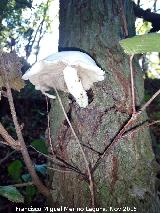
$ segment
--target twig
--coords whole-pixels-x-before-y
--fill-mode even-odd
[[[48,98],[45,94],[46,102],[47,107],[46,105],[47,109],[47,125],[48,135],[48,139],[51,151],[52,155],[54,156],[53,144],[52,143],[51,137],[50,124],[49,108],[48,103]]]
[[[106,153],[110,150],[112,146],[120,140],[125,132],[127,131],[128,127],[132,125],[137,119],[137,117],[142,113],[140,112],[136,113],[135,100],[135,95],[134,80],[133,71],[133,67],[132,63],[134,55],[131,55],[129,59],[130,72],[131,76],[131,89],[132,105],[132,115],[130,119],[128,120],[126,124],[124,124],[124,125],[113,139],[105,148],[101,156],[100,155],[97,161],[92,169],[92,175],[100,163],[103,158],[105,157]]]
[[[79,139],[76,134],[68,117],[66,113],[61,99],[56,88],[54,88],[55,91],[58,98],[59,102],[64,114],[67,121],[70,127],[73,134],[80,149],[86,165],[87,173],[88,171],[89,183],[89,187],[91,195],[92,207],[96,206],[95,205],[94,187],[91,173],[90,167],[85,154],[80,142]]]
[[[81,145],[86,148],[92,151],[98,155],[100,155],[102,153],[89,146],[81,142]]]
[[[136,122],[138,118],[142,113],[156,97],[160,94],[160,90],[158,90],[144,106],[137,112],[135,106],[135,95],[134,84],[133,69],[132,60],[134,55],[130,56],[130,62],[131,80],[131,85],[132,103],[132,115],[131,117],[128,121],[121,129],[117,135],[115,137],[105,148],[101,156],[100,156],[92,169],[92,175],[100,163],[101,161],[109,151],[115,143],[116,144],[121,138],[122,140],[123,136],[126,132],[128,128]],[[152,125],[159,122],[158,121],[152,124]],[[133,130],[132,131],[133,133]]]
[[[59,157],[55,155],[55,158],[53,158],[39,151],[32,146],[31,145],[29,146],[35,150],[35,151],[44,156],[52,162],[53,164],[62,168],[69,169],[72,171],[73,171],[80,175],[86,180],[86,175],[84,173],[83,174],[79,168],[72,165],[67,162]],[[57,161],[59,162],[54,162]]]
[[[47,167],[47,168],[52,170],[55,171],[64,173],[68,172],[72,172],[72,170],[62,170],[55,168],[51,167]]]
[[[157,0],[154,0],[153,9],[154,12],[158,11],[156,9],[157,4]]]
[[[132,114],[136,114],[136,109],[135,104],[136,106],[135,101],[135,92],[134,81],[133,68],[133,64],[132,63],[134,55],[131,55],[129,59],[130,70],[131,78],[131,88],[132,102]]]
[[[4,158],[0,160],[0,164],[1,164],[5,161],[13,154],[17,151],[16,150],[12,150],[14,151],[8,153]]]
[[[154,124],[160,123],[160,120],[156,120],[158,121],[154,121],[148,124],[147,127],[151,126],[152,125],[156,125]]]
[[[3,57],[4,63],[4,68],[2,71],[4,75],[6,90],[7,88],[7,95],[11,112],[12,117],[15,127],[19,143],[20,143],[21,147],[21,151],[24,161],[29,172],[32,178],[33,182],[38,189],[43,195],[47,197],[50,196],[50,193],[47,187],[43,185],[43,184],[39,178],[35,170],[31,160],[27,149],[23,138],[20,126],[18,122],[16,113],[15,108],[11,91],[10,84],[9,86],[8,73],[7,66],[6,66],[4,58]]]
[[[139,126],[138,127],[133,129],[126,132],[122,137],[123,138],[129,135],[134,133],[135,132],[139,131],[141,129],[145,129],[143,128],[149,127],[158,123],[160,123],[160,120],[156,120],[158,121],[154,121],[148,124],[146,124]]]
[[[43,28],[44,23],[46,23],[45,17],[46,18],[47,11],[49,7],[50,0],[48,0],[46,3],[46,7],[44,8],[43,15],[43,20],[41,21],[40,28],[38,31],[39,33],[39,37],[37,43],[36,47],[37,45],[38,48],[36,49],[39,49],[41,40],[46,32],[46,29],[42,34]],[[37,62],[38,54],[39,50],[38,52],[37,50],[35,54],[36,56],[35,62]]]
[[[7,185],[10,186],[19,187],[23,187],[33,185],[35,184],[31,181],[32,182],[22,183],[11,185]]]
[[[1,122],[0,123],[0,133],[4,140],[5,140],[4,144],[6,144],[10,146],[14,149],[16,150],[20,150],[21,148],[19,141],[14,140],[9,134],[3,126]]]
[[[48,0],[46,3],[46,7],[44,9],[43,14],[43,18],[39,24],[36,30],[36,32],[33,38],[33,35],[30,36],[28,44],[26,46],[26,58],[27,60],[30,55],[33,48],[34,43],[36,42],[37,49],[39,49],[39,45],[41,40],[43,37],[45,33],[45,30],[43,33],[43,27],[45,22],[47,11],[49,6],[49,2],[51,1]],[[37,61],[38,52],[37,50],[35,54],[36,56],[35,62],[31,65],[33,66]],[[39,33],[39,37],[37,42],[36,39],[37,41],[37,36]]]
[[[113,146],[114,145],[121,139],[122,139],[123,134],[125,133],[129,126],[133,124],[137,119],[137,116],[140,114],[134,114],[136,115],[132,115],[132,116],[128,121],[121,129],[117,134],[113,140],[106,146],[101,156],[100,156],[92,169],[92,171],[90,172],[94,173],[100,163],[105,156]]]
[[[143,112],[150,104],[160,93],[160,88],[150,99],[150,100],[145,103],[139,111],[139,113]]]

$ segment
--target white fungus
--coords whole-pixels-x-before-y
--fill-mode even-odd
[[[42,93],[46,95],[50,98],[55,98],[55,96],[51,95],[46,92],[53,88],[62,91],[72,94],[80,107],[86,107],[88,104],[88,97],[86,91],[90,89],[94,82],[96,82],[104,80],[104,76],[105,72],[97,66],[95,62],[90,56],[85,53],[78,51],[65,51],[61,52],[55,53],[40,61],[33,65],[31,69],[26,72],[22,77],[24,80],[28,80],[34,85],[36,90],[41,90]]]

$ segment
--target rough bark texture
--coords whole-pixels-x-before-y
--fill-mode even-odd
[[[90,98],[90,103],[88,107],[84,109],[80,108],[75,102],[69,104],[67,94],[61,94],[62,100],[68,113],[70,120],[77,135],[83,146],[86,156],[92,168],[96,162],[99,155],[112,140],[127,121],[131,115],[131,110],[130,73],[128,57],[124,54],[118,43],[120,39],[124,38],[124,27],[123,10],[126,17],[128,25],[129,36],[134,36],[134,24],[135,18],[133,13],[132,2],[129,0],[122,1],[122,6],[119,0],[60,0],[60,38],[59,43],[60,49],[67,48],[78,48],[90,54],[101,68],[106,71],[106,76],[105,81],[96,83],[92,89],[88,94]],[[123,207],[127,206],[131,208],[136,207],[139,213],[146,212],[155,213],[160,212],[157,202],[155,187],[154,155],[151,146],[151,141],[149,129],[141,128],[140,131],[135,131],[124,138],[118,141],[102,161],[93,174],[94,181],[95,201],[97,207]],[[58,100],[52,102],[51,113],[50,111],[51,121],[52,142],[58,156],[81,170],[81,172],[87,176],[87,172],[83,157],[72,133],[66,121],[58,101]],[[52,186],[55,190],[53,191],[54,205],[60,206],[79,207],[91,206],[91,201],[88,183],[82,175],[74,172],[54,172]],[[144,94],[142,73],[135,61],[134,70],[136,89],[136,101],[138,107],[142,104]],[[138,121],[139,126],[146,118],[145,114]]]

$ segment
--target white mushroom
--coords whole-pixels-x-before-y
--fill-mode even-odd
[[[29,80],[34,85],[36,90],[41,90],[42,93],[46,95],[50,98],[54,98],[56,97],[45,92],[49,91],[51,88],[55,88],[58,90],[70,93],[73,95],[80,107],[86,107],[88,104],[88,97],[86,91],[90,89],[94,82],[96,82],[104,80],[104,76],[105,72],[97,66],[95,62],[90,56],[85,53],[78,51],[62,51],[64,52],[59,52],[51,55],[44,59],[38,62],[29,70],[21,77],[25,80]]]

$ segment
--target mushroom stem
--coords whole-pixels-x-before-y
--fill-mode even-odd
[[[83,87],[82,83],[77,73],[77,70],[74,68],[70,66],[66,66],[64,70],[63,69],[64,79],[66,84],[69,92],[70,93],[73,95],[80,107],[84,107],[85,108],[88,104],[88,97],[86,92],[84,88]]]

